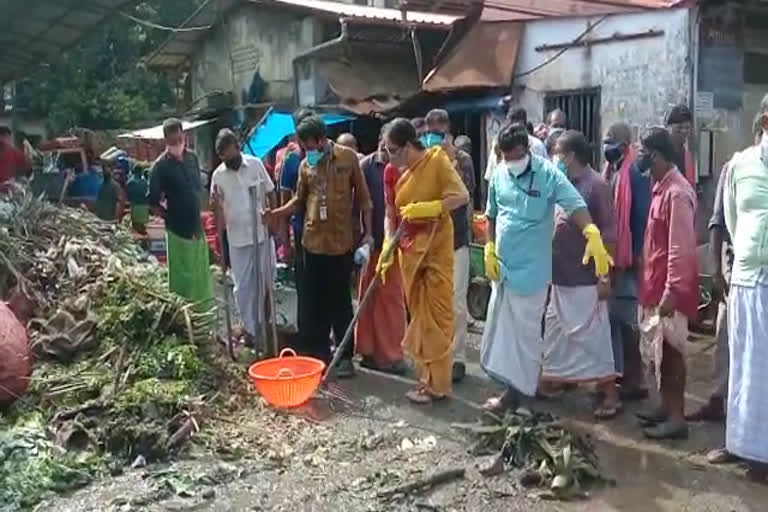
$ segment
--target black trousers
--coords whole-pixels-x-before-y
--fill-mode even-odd
[[[353,312],[350,282],[353,266],[353,253],[335,256],[315,254],[304,249],[304,262],[301,306],[300,335],[300,352],[329,363],[331,356],[329,333],[333,330],[335,340],[340,343],[353,317]],[[345,350],[344,357],[352,358],[354,349],[354,340],[350,340]]]
[[[294,251],[294,274],[297,297],[297,326],[300,332],[302,331],[303,313],[302,314],[303,307],[304,295],[303,291],[304,285],[304,249],[302,243],[302,231],[298,231],[294,233],[294,240],[295,244]]]

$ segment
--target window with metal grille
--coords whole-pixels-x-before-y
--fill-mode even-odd
[[[600,87],[595,88],[547,92],[544,99],[544,116],[548,115],[552,110],[559,109],[565,112],[567,120],[567,128],[581,131],[586,137],[593,149],[593,166],[598,165],[600,161],[601,145],[602,137],[600,123]]]

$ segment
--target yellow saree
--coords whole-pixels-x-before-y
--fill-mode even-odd
[[[413,229],[407,229],[407,239],[400,244],[399,260],[403,278],[407,304],[411,317],[403,343],[405,351],[415,362],[419,370],[421,383],[431,395],[444,396],[451,392],[453,339],[454,329],[453,281],[453,226],[449,212],[444,212],[438,219],[426,221],[411,221]],[[394,201],[398,211],[410,203],[439,200],[448,195],[465,193],[465,186],[442,148],[436,147],[427,151],[425,157],[410,169],[406,170],[396,183]]]

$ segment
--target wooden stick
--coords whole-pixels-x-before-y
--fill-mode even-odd
[[[426,477],[392,488],[381,491],[377,494],[380,499],[402,494],[408,494],[415,491],[423,491],[431,488],[435,486],[450,482],[457,479],[464,478],[465,472],[464,467],[438,472],[428,477]]]

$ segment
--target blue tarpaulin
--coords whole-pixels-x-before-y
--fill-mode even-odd
[[[295,133],[295,126],[292,114],[272,111],[266,117],[262,124],[257,127],[251,136],[244,144],[243,151],[247,154],[253,155],[263,159],[286,137]],[[321,114],[321,117],[327,126],[333,125],[354,120],[355,116],[340,114]]]

